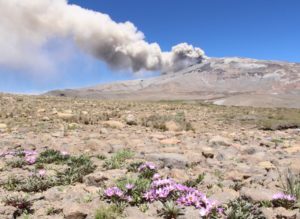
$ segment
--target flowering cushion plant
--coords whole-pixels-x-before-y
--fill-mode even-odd
[[[295,205],[296,201],[296,197],[294,197],[294,196],[282,193],[276,193],[278,194],[274,194],[272,198],[272,202],[275,207],[284,207],[288,209],[292,208]]]
[[[186,186],[182,184],[176,183],[173,179],[169,178],[161,178],[156,172],[156,168],[154,164],[150,163],[143,163],[138,169],[140,173],[139,178],[147,177],[152,176],[152,179],[150,181],[149,188],[145,190],[146,186],[145,188],[137,192],[136,188],[139,186],[136,180],[134,184],[128,184],[121,189],[118,187],[112,187],[105,190],[104,195],[113,202],[118,201],[122,201],[127,200],[131,204],[136,203],[147,202],[160,201],[164,203],[170,201],[174,201],[178,204],[182,206],[192,206],[199,209],[199,215],[202,217],[207,217],[213,214],[215,215],[222,214],[223,209],[219,207],[217,203],[213,200],[209,200],[205,195],[196,189],[191,187]],[[140,202],[134,202],[138,196]]]

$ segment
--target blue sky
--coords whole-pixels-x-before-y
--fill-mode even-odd
[[[300,0],[188,0],[182,1],[174,0],[71,0],[68,2],[96,11],[109,14],[116,22],[131,21],[144,33],[148,42],[158,42],[163,50],[169,50],[173,45],[183,42],[187,42],[203,49],[208,56],[216,57],[233,56],[272,60],[281,60],[295,62],[300,62]],[[28,75],[19,70],[14,70],[0,66],[0,91],[9,92],[37,93],[53,89],[79,87],[120,80],[136,78],[129,72],[115,72],[111,70],[102,62],[86,55],[77,49],[74,49],[72,55],[68,62],[60,66],[59,71],[54,75],[46,77],[42,74]]]

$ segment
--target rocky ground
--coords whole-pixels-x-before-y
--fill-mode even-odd
[[[71,219],[94,218],[188,218],[300,218],[299,206],[300,192],[300,131],[299,126],[300,110],[288,109],[264,109],[260,108],[216,106],[199,102],[147,102],[105,101],[50,97],[10,95],[2,94],[0,98],[0,218],[64,218]],[[157,197],[149,197],[150,192],[157,192]],[[169,189],[167,194],[161,195],[160,191]]]

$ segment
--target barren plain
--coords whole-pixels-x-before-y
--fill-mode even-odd
[[[155,102],[137,101],[117,101],[95,100],[61,97],[33,96],[0,94],[0,195],[2,199],[0,206],[0,218],[6,219],[17,218],[65,218],[69,219],[100,218],[188,218],[300,218],[299,207],[300,189],[300,109],[276,109],[245,107],[219,106],[198,101],[159,101]]]

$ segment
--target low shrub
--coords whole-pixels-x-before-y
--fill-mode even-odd
[[[31,206],[32,208],[32,202],[27,199],[28,198],[20,195],[9,195],[11,196],[7,196],[1,201],[7,206],[12,206],[16,208],[17,208],[17,210],[14,215],[14,217],[22,215],[24,213],[31,213],[32,211]]]
[[[117,169],[121,168],[124,164],[126,160],[132,158],[134,155],[132,151],[124,149],[126,150],[121,150],[117,152],[109,158],[105,160],[104,167],[107,169]]]
[[[229,219],[240,219],[244,218],[251,219],[265,219],[265,217],[260,209],[258,205],[252,203],[245,198],[243,197],[239,197],[239,198],[229,202],[226,206],[226,212],[225,210],[226,218]]]

